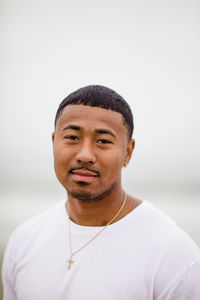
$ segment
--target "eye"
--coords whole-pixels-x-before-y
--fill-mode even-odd
[[[80,139],[76,136],[70,135],[66,136],[63,138],[69,140],[74,141],[78,140]]]
[[[104,139],[99,139],[101,140],[97,140],[97,143],[102,144],[112,144],[112,142],[108,140]]]

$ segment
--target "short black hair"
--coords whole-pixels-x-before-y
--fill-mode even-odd
[[[126,101],[117,93],[113,90],[107,87],[99,85],[90,85],[81,88],[75,91],[66,97],[60,104],[57,111],[55,119],[55,128],[56,126],[56,122],[65,106],[72,104],[75,105],[84,105],[93,107],[97,107],[118,112],[123,116],[124,121],[124,125],[127,127],[130,140],[132,137],[134,127],[133,120],[133,116],[130,107]]]

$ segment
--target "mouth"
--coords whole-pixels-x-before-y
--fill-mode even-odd
[[[97,171],[95,171],[84,169],[73,169],[70,171],[70,175],[71,174],[73,179],[78,182],[85,182],[90,183],[94,181],[99,175]]]

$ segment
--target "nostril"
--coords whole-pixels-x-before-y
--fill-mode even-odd
[[[90,149],[86,149],[82,148],[80,152],[77,153],[76,158],[77,162],[90,163],[90,164],[95,162],[96,160],[96,158],[93,152],[91,151],[88,150]]]
[[[94,164],[96,160],[95,161],[93,160],[82,160],[84,159],[80,160],[82,159],[77,159],[77,162],[80,164],[90,164],[90,165]]]

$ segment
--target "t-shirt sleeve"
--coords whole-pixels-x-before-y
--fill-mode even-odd
[[[175,280],[171,286],[165,289],[164,290],[157,299],[158,300],[200,300],[200,261],[193,263],[188,269]]]
[[[12,277],[13,271],[12,273],[11,264],[11,246],[9,242],[8,244],[5,253],[3,262],[2,271],[3,290],[3,300],[17,300],[16,295],[14,289]]]

